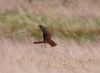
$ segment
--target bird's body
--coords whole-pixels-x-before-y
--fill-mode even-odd
[[[39,25],[40,28],[43,34],[43,41],[35,42],[34,41],[35,44],[44,43],[50,44],[52,47],[58,45],[52,40],[51,39],[51,34],[46,28],[41,25]]]

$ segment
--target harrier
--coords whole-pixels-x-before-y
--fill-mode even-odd
[[[39,26],[39,27],[41,30],[43,34],[43,41],[34,42],[34,44],[44,43],[48,44],[52,47],[56,46],[57,44],[52,40],[51,39],[51,34],[44,26],[40,25]]]

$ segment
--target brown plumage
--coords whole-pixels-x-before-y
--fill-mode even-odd
[[[52,47],[56,46],[57,44],[52,40],[51,39],[51,34],[46,28],[41,25],[39,25],[40,28],[43,34],[43,41],[33,42],[36,44],[43,43],[47,43],[48,44]]]

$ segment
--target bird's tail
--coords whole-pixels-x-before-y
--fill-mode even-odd
[[[51,40],[51,42],[49,43],[51,46],[52,47],[57,46],[57,42],[56,44],[55,42]]]

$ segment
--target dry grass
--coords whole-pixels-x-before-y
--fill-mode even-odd
[[[59,38],[54,39],[57,43],[58,44],[55,48],[54,46],[53,48],[48,45],[40,44],[41,45],[36,45],[32,43],[35,40],[33,39],[27,39],[24,41],[20,41],[13,39],[13,40],[5,38],[1,38],[0,41],[0,73],[96,73],[100,72],[100,44],[100,40],[96,41],[85,41],[78,43],[72,40],[61,39]]]
[[[57,17],[55,18],[60,17],[69,17],[76,16],[87,17],[92,18],[96,17],[100,17],[100,8],[99,10],[100,5],[100,1],[98,0],[41,0],[43,1],[39,0],[0,0],[0,13],[4,13],[8,11],[11,11],[18,12],[24,15],[24,14],[37,15],[42,16],[46,16]]]

